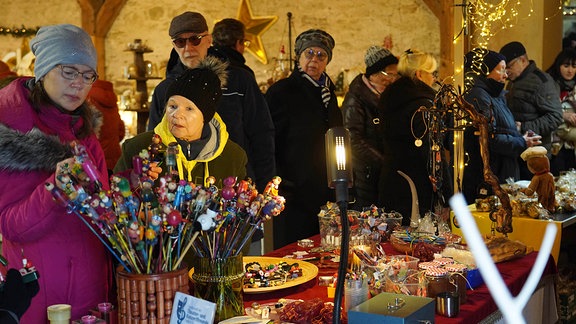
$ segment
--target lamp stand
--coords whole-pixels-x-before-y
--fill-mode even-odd
[[[334,300],[333,319],[333,324],[340,324],[340,319],[341,308],[342,302],[342,298],[344,294],[344,285],[347,269],[349,249],[349,227],[347,214],[348,204],[348,184],[346,181],[336,182],[335,187],[336,201],[340,211],[340,217],[342,230],[341,232],[340,261],[338,269]]]

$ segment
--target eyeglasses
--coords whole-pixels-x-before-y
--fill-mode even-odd
[[[209,34],[205,34],[203,35],[196,35],[186,38],[176,38],[172,40],[173,44],[178,48],[183,48],[187,45],[186,44],[188,40],[193,46],[198,46],[201,42],[203,37],[209,36]]]
[[[396,73],[388,73],[384,71],[380,71],[381,74],[385,76],[394,78],[398,77],[398,74]]]
[[[80,72],[76,69],[73,67],[60,65],[58,66],[61,70],[61,75],[64,79],[71,80],[76,80],[79,75],[83,76],[82,77],[82,82],[87,85],[90,85],[94,83],[98,77],[98,74],[92,71],[82,72]]]
[[[520,58],[516,58],[507,63],[506,68],[507,69],[509,69],[518,62]]]
[[[305,58],[311,60],[316,56],[319,61],[324,61],[328,58],[328,54],[326,52],[322,51],[314,51],[313,49],[309,49],[304,51]]]

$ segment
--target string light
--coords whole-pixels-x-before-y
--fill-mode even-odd
[[[488,47],[490,39],[495,36],[498,32],[506,29],[515,27],[520,19],[527,19],[534,16],[534,8],[533,0],[528,1],[513,0],[503,0],[496,2],[493,0],[472,0],[468,6],[468,14],[474,35],[469,36],[475,38],[477,45],[481,47]],[[566,5],[573,2],[570,0],[558,0],[558,9],[551,15],[543,18],[547,21],[561,13],[565,15],[569,14],[575,14],[576,7],[573,7],[568,11],[562,9],[568,7]],[[520,11],[528,5],[527,14],[521,18]]]
[[[32,28],[26,28],[23,24],[21,28],[9,27],[4,27],[0,26],[0,35],[11,35],[15,37],[21,37],[34,36],[37,32],[40,27]]]

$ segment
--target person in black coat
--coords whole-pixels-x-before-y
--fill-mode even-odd
[[[296,57],[295,68],[289,77],[281,80],[272,85],[265,94],[275,127],[276,159],[277,173],[282,179],[282,184],[279,189],[281,195],[285,197],[287,203],[282,214],[274,218],[274,248],[278,248],[302,238],[306,238],[319,233],[319,225],[317,216],[321,206],[334,199],[333,191],[328,188],[326,168],[325,133],[329,128],[342,125],[342,115],[337,103],[334,85],[325,72],[326,66],[331,61],[334,44],[334,38],[324,31],[316,29],[311,29],[300,34],[295,41],[295,51]]]
[[[409,50],[401,55],[398,65],[398,72],[402,77],[392,84],[382,93],[379,104],[381,113],[382,135],[382,150],[384,159],[379,181],[379,205],[389,211],[393,210],[401,213],[403,217],[403,225],[410,225],[412,210],[412,195],[408,182],[397,171],[401,171],[410,177],[416,187],[419,204],[419,215],[423,216],[430,211],[441,214],[444,219],[448,219],[448,200],[452,193],[451,179],[447,163],[444,159],[437,164],[442,171],[443,178],[433,186],[430,179],[431,171],[431,149],[429,143],[429,128],[425,110],[432,106],[436,92],[432,87],[436,81],[437,60],[430,54],[418,51]],[[435,156],[442,157],[444,153],[443,148],[439,147]]]
[[[387,86],[398,79],[397,68],[398,59],[389,51],[383,47],[374,45],[368,48],[365,56],[366,70],[364,74],[357,75],[351,83],[344,99],[342,106],[345,127],[350,131],[352,155],[352,161],[354,176],[354,186],[353,190],[355,199],[352,208],[361,211],[366,207],[378,204],[378,179],[383,158],[381,150],[380,125],[380,119],[378,113],[378,102],[381,94]]]
[[[490,169],[498,179],[500,183],[504,183],[508,178],[519,179],[520,171],[517,160],[525,149],[531,146],[540,144],[541,136],[528,134],[523,135],[518,132],[512,113],[508,108],[505,96],[504,83],[507,77],[505,57],[497,52],[476,48],[465,55],[465,72],[468,80],[472,80],[470,88],[465,91],[464,98],[468,103],[472,104],[477,111],[489,118],[491,132],[489,140]],[[484,183],[483,172],[483,165],[480,153],[479,137],[475,134],[476,128],[469,127],[465,130],[464,139],[464,148],[468,156],[463,178],[462,191],[469,205],[474,203],[476,198],[491,194],[491,188]]]
[[[216,23],[212,32],[213,40],[213,46],[208,49],[208,55],[214,56],[225,62],[230,63],[227,69],[228,79],[228,86],[223,89],[223,97],[218,108],[218,112],[226,124],[231,138],[245,150],[248,156],[247,174],[254,180],[259,191],[263,191],[268,183],[276,174],[274,138],[274,127],[266,101],[257,84],[253,70],[246,65],[246,60],[243,55],[246,47],[250,44],[245,38],[245,26],[241,21],[231,18],[226,18]],[[263,236],[262,230],[257,230],[251,239],[256,242],[260,240]]]

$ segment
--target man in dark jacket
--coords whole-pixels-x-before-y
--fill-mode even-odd
[[[532,131],[542,136],[542,144],[550,152],[553,133],[563,121],[562,109],[560,99],[559,90],[554,81],[549,75],[538,68],[533,60],[529,60],[525,47],[519,42],[514,41],[507,44],[500,49],[500,53],[506,57],[506,70],[510,81],[507,99],[508,106],[512,112],[518,129],[521,134]],[[518,162],[520,166],[520,179],[529,180],[534,176],[528,170],[525,162],[519,158]]]
[[[226,125],[230,138],[244,149],[248,156],[247,175],[255,180],[258,190],[262,191],[275,174],[274,149],[274,129],[268,108],[265,99],[260,91],[253,74],[244,64],[245,60],[240,52],[236,51],[232,47],[220,46],[210,47],[211,43],[220,44],[222,36],[218,33],[212,35],[208,33],[208,27],[205,19],[200,13],[192,12],[186,12],[172,19],[169,32],[174,44],[167,67],[166,78],[155,88],[150,109],[150,118],[147,130],[153,130],[161,120],[164,114],[164,105],[166,101],[166,90],[176,77],[188,69],[196,67],[199,61],[208,55],[215,56],[224,61],[229,61],[227,86],[222,89],[223,95],[218,105],[217,111]],[[236,40],[239,46],[244,47],[244,33],[242,29],[242,38]]]

